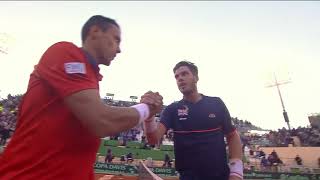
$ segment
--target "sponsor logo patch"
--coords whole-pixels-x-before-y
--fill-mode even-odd
[[[82,74],[86,74],[86,70],[85,65],[84,63],[74,62],[69,62],[71,63],[66,63],[64,64],[65,72],[68,74],[74,74],[78,73]]]

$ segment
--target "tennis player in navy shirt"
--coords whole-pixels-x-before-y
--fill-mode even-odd
[[[177,63],[173,70],[177,85],[180,91],[183,95],[183,99],[177,102],[170,104],[161,114],[159,123],[153,118],[144,121],[144,125],[148,141],[151,145],[158,143],[161,137],[165,134],[167,130],[172,129],[174,133],[175,167],[180,175],[180,180],[243,180],[243,168],[241,142],[240,137],[237,132],[235,127],[232,122],[229,112],[223,101],[218,97],[214,97],[206,96],[198,92],[197,87],[197,83],[199,79],[198,74],[198,68],[194,63],[186,61],[182,61]],[[229,152],[227,158],[226,145]],[[142,96],[141,101],[147,99]],[[224,139],[226,136],[227,144]]]

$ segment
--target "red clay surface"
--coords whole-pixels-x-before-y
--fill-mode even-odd
[[[99,180],[100,177],[101,179],[102,180],[138,180],[138,177],[136,176],[129,176],[119,175],[113,176],[111,175],[110,177],[102,178],[104,176],[108,174],[95,174],[95,179],[98,180]],[[178,178],[164,178],[166,179],[162,179],[165,180],[178,180]]]

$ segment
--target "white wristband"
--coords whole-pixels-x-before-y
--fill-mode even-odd
[[[230,176],[236,176],[242,179],[243,179],[243,162],[239,159],[230,159],[229,162],[230,162],[229,164],[230,172]]]
[[[146,133],[151,133],[157,130],[157,123],[155,119],[155,117],[153,117],[149,120],[145,120],[144,122],[145,126],[145,129]]]
[[[143,103],[139,103],[141,104],[137,104],[130,107],[132,107],[136,109],[139,113],[139,120],[138,124],[142,123],[144,120],[148,119],[149,115],[150,115],[150,111],[148,105]]]

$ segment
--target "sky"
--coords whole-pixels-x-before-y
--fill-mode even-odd
[[[30,73],[46,49],[53,44],[60,41],[70,41],[81,47],[80,32],[84,22],[93,15],[102,15],[115,19],[121,27],[122,35],[121,47],[122,51],[109,67],[101,66],[101,74],[105,77],[100,83],[100,93],[103,98],[107,92],[115,94],[114,99],[121,100],[129,100],[132,95],[139,97],[149,90],[159,92],[164,98],[164,105],[183,98],[176,85],[172,69],[176,63],[182,60],[188,60],[195,63],[199,69],[198,89],[200,93],[210,96],[218,96],[224,101],[232,117],[248,121],[255,125],[263,128],[276,130],[283,127],[287,127],[282,114],[283,110],[276,87],[266,87],[275,84],[274,74],[280,82],[289,82],[280,86],[283,101],[292,127],[305,126],[309,125],[308,115],[320,112],[320,85],[319,81],[320,73],[320,20],[320,2],[274,1],[228,1],[214,2],[178,1],[173,2],[165,1],[128,1],[114,2],[110,1],[48,2],[19,2],[0,2],[0,47],[9,49],[7,54],[0,53],[0,97],[5,98],[7,94],[23,94],[26,90]]]

